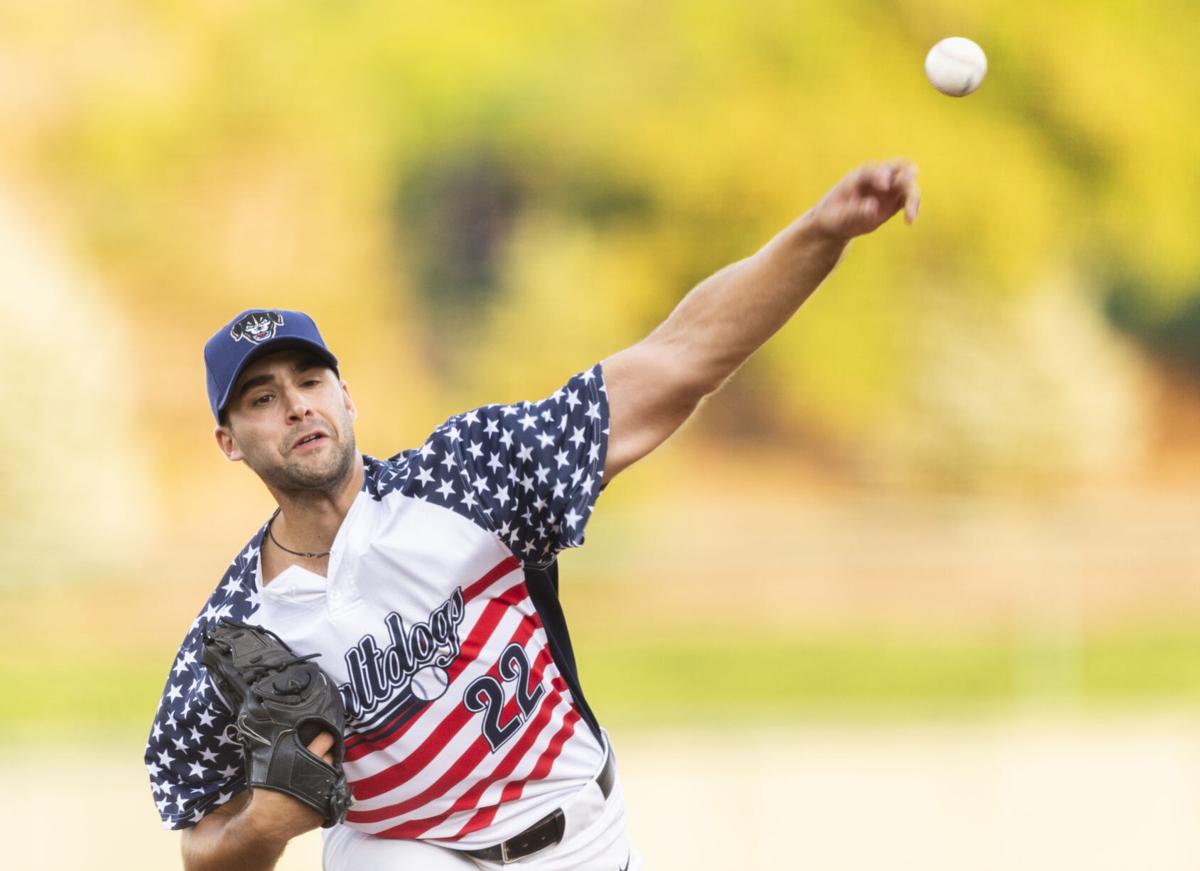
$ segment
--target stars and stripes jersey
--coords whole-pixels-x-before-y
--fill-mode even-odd
[[[233,561],[213,595],[191,626],[169,674],[145,753],[155,802],[167,828],[187,828],[245,788],[232,714],[225,708],[200,661],[202,630],[222,616],[267,626],[299,653],[321,653],[318,662],[337,684],[347,711],[345,769],[355,800],[344,824],[384,838],[421,838],[468,850],[495,845],[550,813],[594,777],[603,764],[604,739],[579,687],[570,643],[557,597],[557,552],[578,545],[600,489],[608,436],[608,404],[599,364],[542,401],[486,406],[449,418],[420,446],[384,461],[364,456],[365,482],[337,532],[324,578],[294,564],[263,586],[259,559],[266,523]]]

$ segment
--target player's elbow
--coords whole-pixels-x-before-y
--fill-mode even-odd
[[[678,341],[669,334],[654,334],[631,350],[631,361],[636,361],[638,381],[645,390],[656,396],[659,404],[678,409],[693,410],[702,399],[718,390],[728,378],[735,365],[718,358],[711,349],[697,348],[693,342]]]

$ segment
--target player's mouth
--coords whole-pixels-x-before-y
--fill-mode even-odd
[[[296,440],[291,447],[291,451],[298,452],[302,452],[315,449],[321,444],[329,438],[324,432],[316,431],[305,435]]]

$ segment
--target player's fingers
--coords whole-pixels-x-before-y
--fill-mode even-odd
[[[864,167],[864,183],[860,188],[860,193],[870,193],[881,194],[887,197],[896,196],[898,205],[903,191],[905,179],[915,174],[915,168],[909,160],[902,158],[894,158],[879,164],[872,164]]]
[[[890,170],[887,164],[869,163],[861,166],[852,174],[853,182],[852,188],[858,196],[867,196],[887,191],[889,182]]]
[[[896,209],[903,208],[906,222],[911,224],[917,217],[920,201],[920,193],[915,179],[916,173],[916,166],[906,159],[897,159],[891,163],[892,179],[890,193],[895,197]]]
[[[915,165],[908,161],[899,161],[894,168],[894,179],[896,184],[902,186],[914,181],[917,173]]]
[[[921,201],[921,195],[920,190],[915,178],[910,177],[905,180],[904,187],[904,211],[906,223],[911,224],[915,221],[918,215]]]
[[[308,750],[318,757],[322,758],[328,763],[332,764],[333,758],[331,751],[335,743],[335,739],[330,733],[322,732],[315,737],[308,745]]]
[[[915,167],[908,161],[904,159],[895,159],[888,162],[888,189],[894,191],[902,187],[908,179],[912,178],[915,174]]]
[[[848,187],[854,194],[859,196],[871,194],[876,188],[875,176],[879,165],[872,163],[868,163],[860,166],[851,173],[847,180],[849,182]]]
[[[917,218],[919,212],[921,197],[919,189],[914,182],[909,193],[906,197],[905,204],[905,219],[908,224],[912,224]]]

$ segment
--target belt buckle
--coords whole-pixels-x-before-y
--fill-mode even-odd
[[[561,807],[548,815],[520,834],[501,842],[498,846],[501,864],[507,865],[560,843],[565,830],[565,819]],[[532,834],[536,829],[537,835]]]

